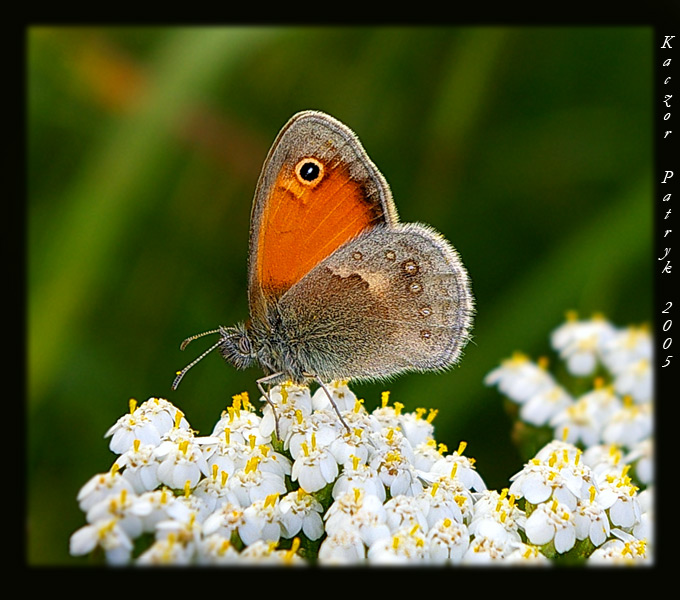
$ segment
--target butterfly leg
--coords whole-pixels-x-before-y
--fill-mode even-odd
[[[304,376],[315,379],[320,386],[324,391],[329,399],[337,415],[343,426],[344,426],[348,433],[352,433],[349,427],[344,420],[331,394],[320,378],[316,375],[304,374]]]
[[[276,408],[269,395],[269,391],[264,389],[263,384],[272,381],[278,377],[283,373],[275,373],[259,379],[256,382],[259,389],[266,401],[270,406],[273,412],[275,420],[275,430],[277,438],[280,440],[279,423],[278,414]]]

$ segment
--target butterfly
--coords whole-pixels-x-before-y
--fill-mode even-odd
[[[444,370],[457,362],[470,337],[475,305],[468,274],[455,248],[430,226],[416,223],[400,223],[388,183],[367,154],[353,130],[324,112],[307,110],[294,115],[279,132],[264,162],[252,204],[248,269],[249,320],[236,325],[215,329],[186,339],[180,347],[203,335],[219,333],[219,341],[176,375],[173,390],[192,366],[216,347],[227,362],[240,370],[257,365],[266,373],[257,383],[265,399],[269,398],[262,384],[318,382],[321,386],[333,380],[378,380],[410,371]],[[329,392],[325,391],[342,420]]]

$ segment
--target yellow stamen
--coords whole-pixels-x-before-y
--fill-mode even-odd
[[[130,398],[129,401],[129,410],[130,414],[134,413],[135,409],[136,411],[137,404],[137,400],[133,398]]]
[[[187,480],[184,485],[184,494],[187,499],[191,494],[191,481],[189,480]]]
[[[457,454],[460,455],[462,455],[467,446],[467,442],[463,441],[461,441],[457,450]]]
[[[228,446],[230,443],[230,428],[225,428],[224,432],[225,442]]]
[[[432,424],[432,422],[439,412],[438,409],[430,409],[430,410],[426,419],[428,423]]]
[[[562,435],[562,441],[566,442],[568,438],[569,428],[570,427],[566,426],[563,428]]]
[[[174,419],[174,427],[175,429],[179,429],[179,428],[183,415],[184,414],[179,411],[178,410],[175,414]]]
[[[296,553],[300,545],[300,539],[297,537],[295,537],[292,542],[291,547],[290,549],[286,551],[285,556],[285,560],[290,561],[291,561],[293,557]]]
[[[434,482],[431,489],[431,494],[433,497],[435,496],[439,486],[439,482]]]
[[[138,452],[142,440],[136,439],[133,441],[133,448],[135,452]]]
[[[211,473],[212,471],[212,476],[213,480],[216,480],[219,472],[219,468],[217,464],[215,462],[212,466]]]
[[[352,455],[352,460],[353,468],[355,471],[358,467],[359,461],[360,460],[358,456]]]
[[[390,391],[383,391],[381,394],[381,404],[384,409],[387,405],[389,400]]]
[[[186,455],[188,448],[189,443],[188,440],[183,440],[179,442],[178,447],[179,451]]]
[[[404,404],[400,402],[395,402],[394,405],[395,414],[398,415],[400,415],[404,406]]]
[[[225,471],[221,471],[221,485],[224,486],[226,485],[228,478],[228,473]]]

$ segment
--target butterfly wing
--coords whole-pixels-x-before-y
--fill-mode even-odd
[[[457,361],[470,336],[474,308],[468,275],[455,250],[444,238],[428,227],[418,224],[396,224],[376,227],[348,243],[318,265],[280,299],[279,310],[288,332],[289,348],[297,363],[307,372],[315,374],[327,381],[344,378],[371,379],[385,378],[407,371],[424,371],[445,369]]]
[[[255,319],[265,314],[267,308],[317,265],[350,239],[379,224],[397,224],[397,214],[388,185],[366,153],[354,133],[342,123],[323,113],[315,111],[304,111],[293,116],[278,135],[267,157],[256,189],[251,218],[249,266],[249,301],[251,317]]]

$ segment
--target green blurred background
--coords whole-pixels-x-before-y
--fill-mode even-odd
[[[386,384],[354,385],[369,409],[377,405],[383,388],[409,409],[439,407],[435,435],[452,450],[464,439],[488,487],[501,489],[522,464],[510,441],[511,425],[497,391],[484,387],[483,376],[517,348],[534,357],[550,353],[549,334],[572,308],[587,318],[597,310],[618,326],[652,320],[652,27],[237,27],[34,27],[27,29],[28,201],[27,562],[36,565],[82,564],[68,554],[68,536],[86,522],[76,503],[77,490],[94,474],[108,469],[114,460],[102,435],[127,409],[128,399],[162,395],[180,406],[195,429],[207,434],[232,395],[247,390],[256,399],[256,369],[238,373],[214,353],[192,370],[175,393],[170,388],[174,373],[214,340],[197,341],[182,353],[178,345],[186,336],[246,318],[246,265],[251,201],[262,162],[280,127],[297,111],[312,108],[328,112],[353,128],[391,185],[401,220],[430,223],[456,245],[471,275],[478,308],[474,337],[460,366],[445,374],[407,375]]]

